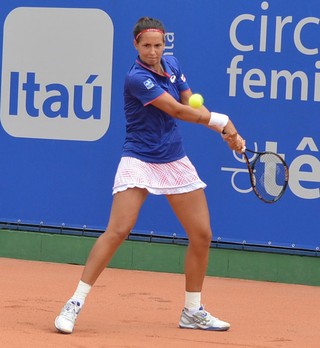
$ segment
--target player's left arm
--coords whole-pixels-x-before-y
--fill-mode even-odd
[[[212,114],[204,105],[196,109],[192,107],[181,102],[176,101],[169,93],[165,92],[157,98],[152,101],[151,104],[166,113],[175,118],[180,119],[187,122],[196,123],[202,124],[220,133],[224,130],[228,135],[224,137],[228,144],[231,149],[241,153],[245,144],[244,140],[239,136],[235,127],[231,120],[229,118],[226,124],[222,127],[219,125],[208,125],[212,118]],[[180,93],[182,94],[181,101],[185,101],[189,96],[189,92],[187,91]]]
[[[238,149],[237,145],[239,142],[243,142],[243,144],[242,149],[245,145],[245,143],[243,139],[238,135],[237,130],[233,123],[229,118],[227,123],[223,128],[216,126],[210,126],[208,125],[206,126],[220,133],[222,133],[222,137],[226,140],[231,149]],[[180,92],[181,102],[182,103],[186,105],[189,105],[189,98],[191,97],[192,93],[191,89],[189,89],[182,92]],[[210,112],[209,111],[203,104],[199,109],[205,110],[206,112]]]
[[[192,93],[191,89],[187,89],[187,90],[180,92],[180,99],[181,103],[185,105],[189,105],[188,103],[190,96],[191,98]]]
[[[193,108],[183,101],[179,102],[169,94],[170,93],[165,92],[151,102],[152,105],[173,117],[187,122],[196,123],[207,125],[210,119],[210,112],[205,108],[199,108],[197,109]]]
[[[187,90],[180,92],[180,99],[182,104],[190,106],[189,105],[189,99],[192,95],[193,94],[191,89],[187,89]],[[209,120],[207,124],[204,124],[211,129],[216,131],[217,132],[221,133],[223,129],[223,128],[216,126],[208,126]],[[204,113],[209,113],[211,118],[211,114],[209,110],[203,105],[197,109]]]
[[[180,93],[180,102],[176,101],[170,94],[166,92],[151,102],[152,105],[158,108],[173,117],[188,122],[201,124],[206,126],[220,133],[223,131],[223,127],[213,125],[209,126],[209,124],[211,117],[211,112],[203,105],[199,108],[195,108],[191,107],[188,103],[189,99],[193,92],[189,89]]]

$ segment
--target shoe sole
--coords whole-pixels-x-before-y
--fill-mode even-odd
[[[185,326],[179,325],[179,328],[184,329],[191,329],[196,330],[196,329],[200,330],[209,331],[228,331],[230,327],[212,327],[204,328],[197,326],[196,327],[192,326]]]
[[[58,316],[55,320],[55,327],[58,332],[64,334],[70,334],[74,331],[73,330],[69,331],[63,330],[58,327],[57,322]]]

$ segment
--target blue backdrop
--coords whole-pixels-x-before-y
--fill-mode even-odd
[[[39,1],[3,0],[0,13],[1,53],[0,202],[0,219],[4,221],[82,227],[104,229],[107,223],[112,198],[111,189],[124,138],[124,118],[122,92],[124,76],[137,56],[133,46],[132,28],[138,18],[146,15],[161,19],[167,28],[166,54],[173,54],[179,59],[192,90],[202,94],[209,109],[229,114],[250,148],[276,151],[284,156],[290,168],[290,183],[285,196],[273,206],[259,201],[251,191],[244,163],[241,158],[232,153],[218,135],[201,126],[181,123],[186,148],[201,177],[208,185],[206,192],[212,216],[214,240],[252,243],[318,250],[320,243],[318,216],[320,209],[319,113],[320,91],[320,22],[319,18],[320,4],[318,0],[257,1],[217,0],[163,0],[160,7],[159,1],[147,0],[132,1],[72,0]],[[184,232],[168,206],[165,197],[149,196],[134,230],[141,232],[185,236]]]

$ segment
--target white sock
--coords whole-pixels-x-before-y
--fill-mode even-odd
[[[71,298],[71,300],[75,300],[79,302],[81,307],[84,303],[86,298],[90,291],[92,287],[91,285],[87,284],[80,280],[78,284],[77,288],[75,292]]]
[[[198,311],[201,306],[201,292],[187,292],[186,290],[185,295],[185,308],[189,310],[190,311]]]

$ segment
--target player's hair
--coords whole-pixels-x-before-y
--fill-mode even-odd
[[[161,21],[160,20],[149,17],[141,17],[137,22],[134,27],[133,30],[133,34],[136,41],[139,41],[141,33],[148,30],[149,29],[156,31],[163,32],[161,33],[165,34],[165,29]]]

